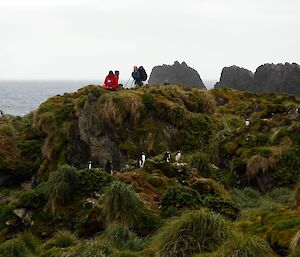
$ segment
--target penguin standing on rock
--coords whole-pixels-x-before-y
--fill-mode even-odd
[[[105,167],[105,171],[111,175],[113,175],[112,165],[112,161],[110,160],[108,160]]]
[[[92,161],[89,161],[88,168],[89,169],[93,168],[92,167]]]
[[[167,163],[171,162],[171,155],[169,151],[167,151],[164,156],[164,161],[168,162]]]
[[[180,150],[179,150],[176,155],[175,158],[175,159],[177,163],[180,159],[182,154]]]

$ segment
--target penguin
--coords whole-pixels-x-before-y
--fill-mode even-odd
[[[108,160],[105,167],[105,171],[111,175],[113,175],[112,165],[112,161],[110,160]]]
[[[93,168],[92,167],[92,161],[89,161],[88,168],[89,169]]]
[[[138,167],[141,168],[143,167],[143,162],[141,158],[139,158],[138,161]]]
[[[181,157],[181,153],[182,154],[180,150],[179,150],[176,155],[175,158],[175,159],[177,163],[180,159]]]
[[[164,156],[164,162],[165,160],[168,164],[171,160],[171,156],[169,151],[167,151]]]
[[[142,166],[140,167],[144,167],[146,159],[146,155],[143,151],[141,155]]]
[[[250,124],[250,120],[248,119],[246,119],[245,124],[247,126],[251,125]]]
[[[0,115],[3,116],[4,116],[4,114],[2,110],[0,110]]]

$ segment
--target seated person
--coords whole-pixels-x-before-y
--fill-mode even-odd
[[[109,73],[106,77],[104,83],[104,89],[112,90],[116,90],[118,86],[118,80],[116,76],[113,72],[114,71],[109,71]]]

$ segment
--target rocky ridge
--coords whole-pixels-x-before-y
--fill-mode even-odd
[[[246,90],[251,92],[264,93],[266,92],[271,93],[287,93],[295,95],[300,96],[300,66],[295,63],[287,63],[283,64],[266,64],[259,66],[256,70],[254,74],[250,71],[236,66],[227,67],[223,68],[220,80],[214,87],[229,87],[241,90]]]

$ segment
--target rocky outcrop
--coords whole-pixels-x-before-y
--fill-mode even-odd
[[[254,74],[250,71],[236,66],[227,67],[223,68],[220,80],[214,87],[230,87],[235,89],[244,90],[250,91],[258,93],[286,93],[295,95],[300,97],[300,66],[295,63],[286,63],[284,64],[266,64],[259,66]]]
[[[183,85],[191,87],[196,87],[205,88],[200,76],[196,70],[190,67],[184,62],[180,63],[176,60],[173,65],[169,65],[155,66],[152,70],[149,80],[149,85],[157,85],[166,83]]]
[[[254,82],[254,88],[255,92],[265,92],[284,93],[288,93],[300,96],[300,66],[295,63],[290,64],[289,62],[284,64],[265,64],[258,67],[255,73]]]
[[[112,123],[101,120],[99,116],[95,115],[98,110],[97,98],[90,94],[87,101],[82,110],[78,118],[78,125],[80,141],[78,137],[77,144],[80,145],[87,150],[83,152],[85,152],[87,157],[91,159],[93,166],[98,166],[105,167],[107,161],[111,160],[115,168],[120,168],[121,164],[125,162],[125,156],[121,152],[119,148],[118,142],[118,138],[116,128]],[[73,152],[78,152],[78,148],[73,146]],[[89,159],[84,159],[82,163],[87,163]]]
[[[254,78],[254,74],[250,71],[249,70],[233,65],[235,66],[225,67],[223,68],[220,80],[215,86],[216,87],[230,87],[236,89],[247,90],[251,90],[251,88],[253,84]]]

